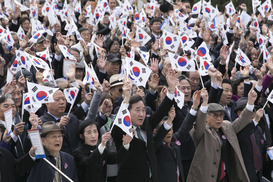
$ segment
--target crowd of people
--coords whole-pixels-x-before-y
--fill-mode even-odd
[[[82,182],[127,182],[254,182],[271,181],[273,166],[272,160],[273,120],[273,97],[271,93],[273,86],[273,66],[272,45],[273,19],[270,11],[271,5],[252,0],[252,8],[242,4],[236,9],[227,3],[226,9],[222,12],[208,2],[194,4],[190,0],[176,1],[132,1],[100,0],[96,1],[58,0],[41,0],[29,1],[0,0],[0,86],[1,90],[0,107],[0,182],[63,182],[67,181]],[[61,171],[55,170],[46,160],[36,158],[37,148],[32,146],[28,130],[39,130],[46,159]],[[45,95],[31,95],[29,83],[56,89],[45,101]],[[12,130],[8,130],[6,111],[12,108]],[[69,88],[77,88],[79,94],[71,95],[69,102],[65,90]],[[177,67],[186,65],[188,70],[182,70]],[[26,102],[26,93],[33,103]],[[125,131],[126,126],[131,127]]]

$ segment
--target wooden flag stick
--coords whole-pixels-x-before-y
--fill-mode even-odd
[[[268,102],[268,100],[267,100],[262,109],[264,109]]]
[[[202,88],[204,88],[204,85],[201,74],[200,73],[199,67],[198,66],[197,61],[198,60],[194,59],[195,62],[197,67],[200,78],[200,81],[202,85]]]
[[[21,119],[23,123],[23,119],[24,109],[24,90],[21,92],[23,92],[22,97],[22,110],[21,113],[22,111],[21,115]]]
[[[54,165],[49,161],[45,158],[42,159],[45,161],[58,172],[68,180],[68,181],[73,182],[75,181],[72,180],[65,174]]]

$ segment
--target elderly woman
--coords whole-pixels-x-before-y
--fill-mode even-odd
[[[106,162],[108,154],[106,147],[107,141],[111,138],[110,132],[103,134],[101,138],[101,143],[99,143],[99,129],[97,124],[91,119],[87,119],[80,124],[79,129],[79,136],[81,140],[82,144],[78,148],[74,150],[73,154],[76,162],[79,179],[80,182],[87,182],[91,181],[102,182],[106,181],[106,169],[107,165]]]
[[[63,130],[57,125],[53,121],[49,121],[42,125],[41,135],[42,143],[45,149],[46,159],[50,161],[53,164],[72,180],[75,182],[79,181],[78,179],[74,160],[72,156],[64,152],[60,151],[62,146],[63,140]],[[39,181],[40,182],[67,182],[69,181],[58,172],[53,169],[48,163],[43,160],[37,160],[35,165],[30,172],[27,182]]]

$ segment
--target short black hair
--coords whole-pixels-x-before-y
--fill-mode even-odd
[[[100,132],[100,131],[98,127],[98,123],[96,122],[92,119],[85,119],[87,120],[82,121],[79,126],[78,129],[78,136],[82,144],[83,142],[84,144],[84,138],[83,140],[80,136],[81,133],[83,135],[84,134],[84,130],[87,126],[94,125],[95,125],[98,131],[98,133],[101,133]],[[99,138],[100,138],[100,134],[99,134]]]
[[[224,84],[224,83],[232,85],[231,81],[227,79],[223,79],[222,84]]]
[[[130,111],[132,107],[132,105],[140,101],[142,101],[144,104],[144,102],[141,96],[139,95],[135,95],[131,96],[131,97],[129,101],[129,103],[128,110]]]
[[[89,31],[89,33],[91,33],[89,29],[85,27],[81,27],[79,30],[79,33],[82,33],[84,31]]]
[[[155,22],[159,22],[162,23],[162,19],[160,18],[153,18],[150,22],[151,27]]]
[[[184,80],[188,81],[191,86],[191,83],[187,76],[183,75],[180,75],[178,78],[179,82],[183,80]]]

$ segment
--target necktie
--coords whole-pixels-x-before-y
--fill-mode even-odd
[[[228,106],[223,107],[225,108],[226,114],[229,119],[230,120],[231,120],[230,113]]]
[[[16,142],[17,158],[18,157],[19,158],[23,156],[24,154],[22,146],[20,140],[20,136],[18,136],[18,138]]]
[[[251,134],[250,137],[251,143],[252,143],[253,157],[254,168],[257,170],[260,170],[262,167],[262,159],[261,154],[259,150],[258,146],[256,142],[254,134]]]
[[[137,126],[136,130],[138,138],[139,139],[145,142],[145,141],[141,134],[139,126],[138,128]]]

